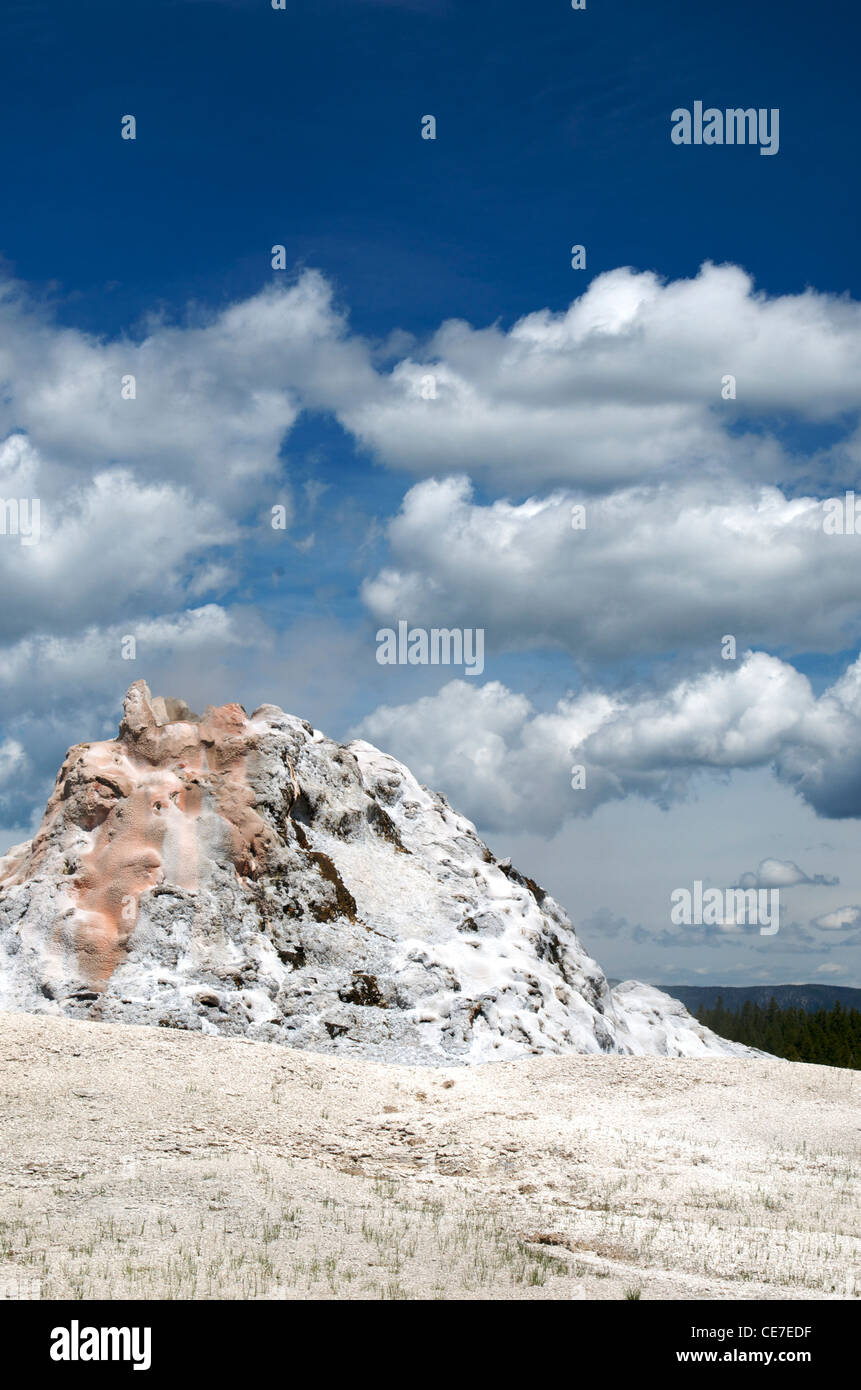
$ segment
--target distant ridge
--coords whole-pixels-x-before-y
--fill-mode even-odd
[[[814,1012],[822,1008],[832,1008],[838,1001],[844,1008],[861,1010],[861,988],[821,984],[792,984],[747,986],[743,987],[684,985],[666,984],[658,987],[682,1002],[691,1013],[696,1013],[701,1007],[712,1008],[720,997],[726,1007],[732,1010],[740,1009],[746,1001],[766,1007],[772,996],[782,1008],[801,1008],[808,1012]]]

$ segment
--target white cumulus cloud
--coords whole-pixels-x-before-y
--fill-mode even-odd
[[[452,799],[482,825],[554,830],[568,817],[589,814],[602,802],[637,794],[665,806],[688,795],[694,774],[706,771],[727,774],[736,769],[770,767],[823,817],[861,817],[861,660],[855,662],[833,686],[816,697],[807,678],[788,663],[763,653],[748,652],[734,669],[708,671],[658,694],[622,696],[596,690],[560,700],[552,712],[536,712],[527,700],[494,681],[478,689],[463,680],[450,682],[435,695],[408,705],[379,707],[359,725],[362,736],[389,749],[448,792]],[[585,788],[574,789],[570,774],[573,766],[585,768]]]
[[[621,267],[596,277],[567,310],[530,312],[506,331],[498,325],[478,329],[460,320],[445,321],[422,352],[401,360],[373,394],[340,408],[343,422],[384,462],[419,473],[465,472],[516,490],[570,483],[601,490],[694,468],[738,469],[749,475],[774,478],[787,464],[776,439],[733,430],[740,416],[784,414],[818,422],[856,414],[861,404],[861,305],[842,297],[813,292],[773,297],[757,292],[750,277],[737,266],[705,264],[693,279],[664,282],[654,274]],[[723,381],[728,374],[736,378],[737,401],[722,399]]]
[[[363,598],[376,619],[389,622],[404,617],[415,623],[485,627],[491,649],[559,646],[584,664],[667,651],[718,651],[724,634],[734,634],[739,648],[777,645],[787,651],[842,650],[861,639],[856,573],[861,536],[826,534],[822,500],[808,496],[788,498],[777,487],[703,482],[625,489],[592,501],[566,491],[516,504],[503,499],[479,505],[465,476],[417,483],[409,492],[387,530],[392,562],[363,585]],[[572,529],[572,521],[585,519],[585,527]]]

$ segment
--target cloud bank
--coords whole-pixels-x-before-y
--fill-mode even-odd
[[[861,658],[817,698],[808,679],[789,664],[764,653],[748,652],[734,669],[711,670],[660,693],[642,697],[597,691],[564,698],[549,712],[536,712],[527,699],[492,681],[477,689],[464,681],[451,681],[436,694],[407,705],[380,707],[359,724],[360,735],[393,751],[428,781],[442,787],[470,816],[495,827],[523,825],[552,834],[567,818],[590,814],[604,802],[636,794],[664,806],[689,796],[695,773],[727,774],[738,769],[769,767],[824,818],[861,817]],[[573,766],[584,768],[585,786],[574,788],[571,772]]]

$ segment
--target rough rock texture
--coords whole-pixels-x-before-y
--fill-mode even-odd
[[[154,698],[141,680],[129,689],[117,740],[74,746],[64,762],[37,836],[0,857],[0,1007],[246,1036],[320,1050],[419,1063],[508,1059],[531,1053],[578,1051],[683,1056],[748,1053],[704,1029],[678,1002],[649,987],[629,981],[611,991],[601,969],[583,950],[565,913],[541,888],[484,847],[471,824],[416,781],[404,766],[361,740],[342,746],[270,704],[250,716],[234,703],[195,716],[182,701]]]

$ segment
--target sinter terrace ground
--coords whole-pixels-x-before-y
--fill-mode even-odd
[[[56,1298],[620,1298],[637,1289],[643,1299],[845,1297],[861,1290],[857,1157],[861,1138],[861,1073],[768,1060],[687,1060],[584,1056],[548,1057],[472,1068],[426,1069],[381,1065],[175,1031],[0,1013],[0,1121],[4,1140],[0,1191],[0,1292]]]

